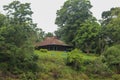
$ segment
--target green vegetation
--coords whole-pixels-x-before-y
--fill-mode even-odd
[[[38,64],[40,68],[40,72],[38,74],[38,80],[40,79],[41,80],[63,80],[67,79],[72,80],[83,80],[81,79],[88,80],[103,80],[101,79],[110,80],[114,80],[116,78],[117,78],[116,80],[119,80],[119,74],[117,74],[113,73],[113,72],[108,65],[107,65],[103,62],[102,61],[102,57],[95,54],[87,54],[83,53],[77,49],[76,49],[71,52],[54,51],[49,51],[45,53],[42,52],[38,50],[35,50],[35,54],[39,55],[39,59]]]
[[[76,80],[80,80],[84,79],[87,80],[89,79],[87,75],[83,73],[77,71],[72,68],[73,67],[67,66],[67,58],[69,54],[69,52],[55,51],[49,51],[45,53],[43,53],[38,50],[36,50],[35,53],[39,55],[39,61],[38,63],[41,69],[39,70],[41,70],[39,74],[40,79],[43,80],[55,80],[53,79],[58,80],[63,80],[67,79],[71,80],[75,79]],[[91,59],[93,60],[92,56],[93,57],[95,58],[93,59],[97,58],[96,56],[92,55],[90,55],[90,56],[83,53],[80,53],[80,56],[84,56],[83,59],[87,59],[88,56],[90,60]]]
[[[89,10],[93,7],[92,6],[89,0],[78,0],[70,1],[72,0],[67,0],[64,4],[62,8],[59,10],[57,12],[56,24],[57,24],[59,28],[58,29],[55,33],[56,35],[57,36],[66,42],[66,43],[71,44],[75,47],[79,48],[83,51],[89,53],[97,53],[95,52],[99,53],[101,52],[98,52],[99,46],[99,35],[101,28],[101,26],[97,23],[97,19],[93,16],[91,11]]]
[[[120,7],[111,8],[109,11],[106,11],[102,13],[102,20],[98,23],[97,19],[93,16],[91,11],[90,10],[92,6],[89,0],[67,0],[61,8],[61,9],[57,11],[57,15],[55,23],[59,26],[57,27],[59,27],[57,31],[55,31],[56,36],[74,47],[75,49],[70,52],[56,51],[49,51],[46,49],[34,50],[34,44],[37,42],[42,41],[45,37],[49,37],[53,36],[53,33],[47,33],[46,35],[42,29],[35,28],[38,26],[32,21],[32,16],[33,12],[31,11],[30,4],[28,3],[22,3],[16,0],[7,5],[3,7],[6,12],[6,14],[4,14],[0,13],[0,80],[120,80],[120,25]]]
[[[40,49],[40,52],[45,53],[49,52],[48,51],[47,49]]]
[[[37,64],[38,56],[34,54],[34,48],[33,43],[36,33],[35,28],[36,30],[36,26],[32,21],[32,20],[31,16],[33,12],[31,11],[30,4],[28,3],[23,4],[18,1],[14,1],[9,4],[4,6],[4,10],[5,10],[7,14],[6,15],[0,14],[0,48],[0,68],[1,76],[6,77],[10,75],[13,76],[17,77],[18,75],[31,72],[33,75],[36,71],[37,72],[38,67]]]
[[[106,63],[114,72],[119,73],[120,73],[120,45],[116,45],[116,46],[109,47],[102,55],[103,57],[102,58],[104,63]]]
[[[65,80],[67,79],[72,80],[76,79],[74,80],[103,80],[101,79],[110,80],[119,80],[119,74],[115,74],[113,70],[107,65],[103,61],[104,58],[95,54],[89,54],[83,53],[77,49],[74,50],[70,52],[57,51],[53,51],[41,52],[40,50],[36,50],[34,51],[35,55],[38,55],[38,59],[37,63],[38,67],[39,65],[38,72],[34,74],[33,72],[20,73],[18,77],[12,77],[12,75],[9,75],[9,79],[7,76],[7,79],[14,80],[14,79],[23,80],[29,80],[27,79],[36,80]],[[2,64],[0,65],[4,66],[4,64]],[[18,76],[16,75],[15,75],[13,76]],[[0,79],[5,79],[3,78],[2,78]]]

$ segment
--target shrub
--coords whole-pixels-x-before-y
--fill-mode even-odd
[[[80,76],[80,79],[83,80],[89,80],[89,78],[86,74],[82,73]]]
[[[116,46],[109,47],[102,55],[102,59],[104,63],[105,63],[113,70],[118,73],[120,73],[120,46],[119,48],[120,45],[116,45]]]
[[[21,73],[20,79],[23,80],[37,80],[37,76],[31,72],[27,72],[22,74]]]
[[[85,59],[83,62],[84,66],[86,66],[92,63],[90,62],[93,62],[93,60],[89,59]]]
[[[112,79],[115,80],[120,80],[120,74],[116,74],[112,76]]]
[[[66,62],[67,65],[72,67],[73,69],[78,70],[82,70],[83,69],[82,64],[83,66],[83,61],[82,56],[80,56],[79,50],[76,49],[74,50],[69,53],[68,54]]]
[[[102,77],[106,76],[106,77],[111,75],[112,73],[112,72],[108,67],[106,64],[105,65],[99,57],[98,59],[96,59],[89,64],[86,68],[87,73],[86,71],[86,73],[89,75],[94,74],[94,75],[99,76],[104,76]],[[90,74],[90,73],[91,73],[92,74]]]
[[[40,52],[47,53],[49,51],[46,49],[40,49]]]
[[[8,64],[6,63],[0,63],[0,70],[4,72],[6,72],[8,69]]]

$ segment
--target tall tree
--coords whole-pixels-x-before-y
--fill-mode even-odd
[[[101,30],[101,26],[95,21],[97,20],[87,20],[86,22],[81,25],[81,27],[79,27],[78,31],[77,29],[77,34],[74,40],[75,41],[77,42],[77,47],[78,47],[85,52],[90,53],[88,52],[96,53],[100,53],[100,50],[101,46],[99,42],[100,39],[99,35]]]
[[[57,31],[56,32],[56,33],[60,33],[61,34],[56,36],[58,36],[66,42],[69,43],[73,43],[71,44],[76,45],[76,41],[75,43],[74,38],[76,37],[77,31],[81,25],[83,23],[88,19],[92,17],[92,12],[91,14],[90,8],[93,6],[91,5],[89,0],[67,0],[64,4],[61,9],[57,11],[57,15],[56,22],[55,22],[58,26],[59,27]]]
[[[120,22],[119,24],[120,20],[120,7],[115,7],[117,8],[110,8],[112,9],[108,11],[104,11],[102,14],[103,22],[102,20],[103,31],[104,37],[107,42],[109,45],[116,44],[120,43],[120,34],[119,36],[120,32]]]
[[[3,30],[7,27],[3,26],[5,25],[6,16],[0,13],[0,54],[2,53],[4,48],[3,45],[4,43],[5,45],[4,39],[5,41],[5,38],[2,34]],[[0,55],[0,59],[2,56]]]
[[[16,70],[20,70],[18,69],[25,71],[29,70],[34,71],[37,69],[36,66],[37,65],[35,61],[37,60],[37,57],[34,54],[34,50],[32,42],[34,40],[34,36],[36,32],[35,33],[36,28],[36,24],[33,23],[32,20],[31,16],[33,12],[31,11],[30,4],[28,3],[21,3],[18,1],[14,1],[9,4],[10,5],[6,5],[5,4],[4,9],[7,13],[5,21],[3,26],[0,26],[0,39],[2,39],[3,43],[1,47],[0,45],[1,50],[0,48],[0,60],[3,60],[1,62],[3,62],[7,64],[7,70],[14,72]],[[36,57],[36,59],[34,58]]]
[[[38,28],[36,30],[36,41],[34,42],[39,42],[43,40],[45,36],[45,33],[42,29]]]
[[[19,47],[24,44],[25,41],[32,40],[29,38],[33,38],[31,36],[33,35],[35,30],[36,24],[33,24],[31,16],[33,12],[31,11],[30,4],[28,3],[23,4],[18,1],[14,1],[8,5],[6,5],[4,6],[4,10],[7,11],[7,16],[9,20],[9,23],[11,24],[7,25],[8,29],[9,27],[14,28],[14,31],[12,36],[14,36],[14,38],[12,42],[13,42]]]

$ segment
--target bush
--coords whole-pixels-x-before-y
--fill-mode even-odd
[[[113,70],[118,73],[120,73],[120,46],[119,48],[120,45],[116,45],[116,46],[109,47],[102,55],[102,59],[104,63],[105,63]]]
[[[4,72],[6,72],[8,69],[8,64],[6,63],[0,63],[0,70]]]
[[[86,73],[89,75],[90,75],[94,74],[95,77],[95,75],[98,76],[103,76],[104,77],[105,76],[106,77],[111,75],[112,73],[112,72],[108,67],[106,64],[105,65],[99,57],[98,59],[96,59],[89,64],[86,68],[87,73],[86,71]],[[90,74],[90,73],[91,73],[92,74]]]
[[[31,72],[25,72],[27,73],[23,73],[20,77],[21,80],[37,80],[37,76]]]
[[[93,60],[89,59],[85,59],[83,62],[84,66],[86,66],[92,63],[90,62],[93,62]]]
[[[73,69],[78,70],[82,70],[83,68],[82,64],[83,66],[83,61],[82,56],[80,56],[79,50],[76,49],[74,50],[69,53],[68,54],[66,62],[67,65],[72,67]]]
[[[40,49],[40,52],[47,53],[49,51],[46,49]]]
[[[120,80],[120,74],[116,74],[112,76],[112,79],[115,80]]]

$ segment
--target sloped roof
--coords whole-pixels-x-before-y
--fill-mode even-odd
[[[36,46],[40,46],[53,45],[57,45],[68,46],[70,46],[64,43],[64,42],[60,40],[55,37],[46,37],[43,41],[36,44]]]

